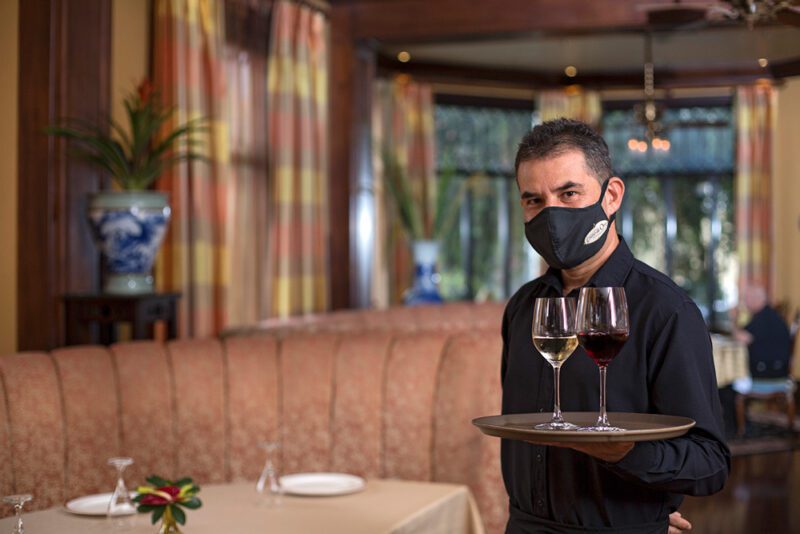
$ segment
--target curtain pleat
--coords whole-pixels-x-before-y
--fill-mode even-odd
[[[172,126],[197,117],[207,117],[209,127],[200,149],[208,160],[182,163],[162,175],[155,187],[169,194],[172,208],[172,220],[156,269],[156,282],[159,290],[182,292],[179,308],[179,336],[203,337],[217,334],[226,323],[225,295],[228,277],[228,262],[225,235],[227,188],[228,139],[223,65],[221,55],[224,43],[224,15],[221,2],[214,0],[155,0],[153,63],[154,82],[165,104],[176,109]]]
[[[329,304],[328,250],[328,163],[327,159],[328,89],[328,23],[323,13],[291,2],[280,1],[274,4],[273,9],[267,80],[268,168],[270,204],[268,245],[269,257],[265,274],[270,281],[269,296],[272,315],[280,317],[328,310]]]
[[[762,286],[771,296],[772,288],[771,263],[772,236],[771,227],[771,158],[775,92],[769,84],[739,87],[736,92],[737,150],[735,186],[735,209],[737,252],[739,267],[739,289],[741,295],[743,289],[749,286]]]

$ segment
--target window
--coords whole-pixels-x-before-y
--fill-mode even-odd
[[[439,264],[441,276],[441,291],[445,299],[501,299],[509,297],[521,285],[539,275],[538,257],[525,241],[523,221],[514,174],[514,160],[519,139],[532,128],[532,102],[488,99],[470,99],[437,95],[435,117],[437,152],[437,171],[440,178],[447,173],[452,177],[449,196],[459,203],[456,217],[449,221],[443,233]]]
[[[727,326],[727,311],[737,300],[737,267],[735,245],[733,190],[735,132],[730,101],[709,105],[693,105],[673,106],[665,110],[663,121],[671,146],[669,152],[649,151],[640,153],[629,150],[626,144],[630,138],[641,134],[630,105],[606,109],[603,118],[603,134],[608,143],[616,173],[626,182],[626,194],[618,219],[618,229],[626,239],[636,257],[668,275],[691,296],[712,328],[721,329]]]

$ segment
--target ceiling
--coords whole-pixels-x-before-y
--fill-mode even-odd
[[[645,34],[636,32],[586,34],[570,36],[536,35],[436,43],[391,44],[380,47],[381,54],[393,58],[402,50],[411,54],[410,67],[414,62],[479,68],[545,72],[561,72],[568,64],[576,67],[579,73],[589,72],[598,73],[630,72],[641,70],[644,59]],[[659,67],[674,70],[733,69],[758,69],[758,59],[766,57],[772,64],[800,60],[800,28],[772,26],[749,30],[743,27],[707,28],[703,29],[653,33],[653,57],[657,75]]]

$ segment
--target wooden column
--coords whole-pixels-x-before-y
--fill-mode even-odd
[[[26,0],[20,2],[19,142],[18,201],[19,208],[18,283],[18,350],[39,350],[50,349],[64,344],[63,309],[60,296],[67,292],[93,291],[100,288],[100,256],[93,245],[84,213],[88,193],[100,190],[105,177],[85,163],[69,157],[64,141],[46,136],[41,130],[61,118],[72,117],[96,120],[109,114],[111,4],[104,0]]]
[[[353,99],[353,78],[355,71],[355,47],[351,36],[352,32],[351,8],[347,5],[334,5],[330,12],[331,38],[329,138],[330,144],[329,223],[331,307],[335,309],[350,308],[350,178],[353,123],[352,111]]]

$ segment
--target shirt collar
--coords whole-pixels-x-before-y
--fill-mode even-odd
[[[619,235],[619,244],[606,261],[594,274],[585,286],[589,287],[622,287],[624,284],[632,268],[634,262],[634,258],[623,237]],[[550,267],[540,279],[541,283],[554,289],[561,295],[563,291],[563,285],[561,277],[561,271]]]

